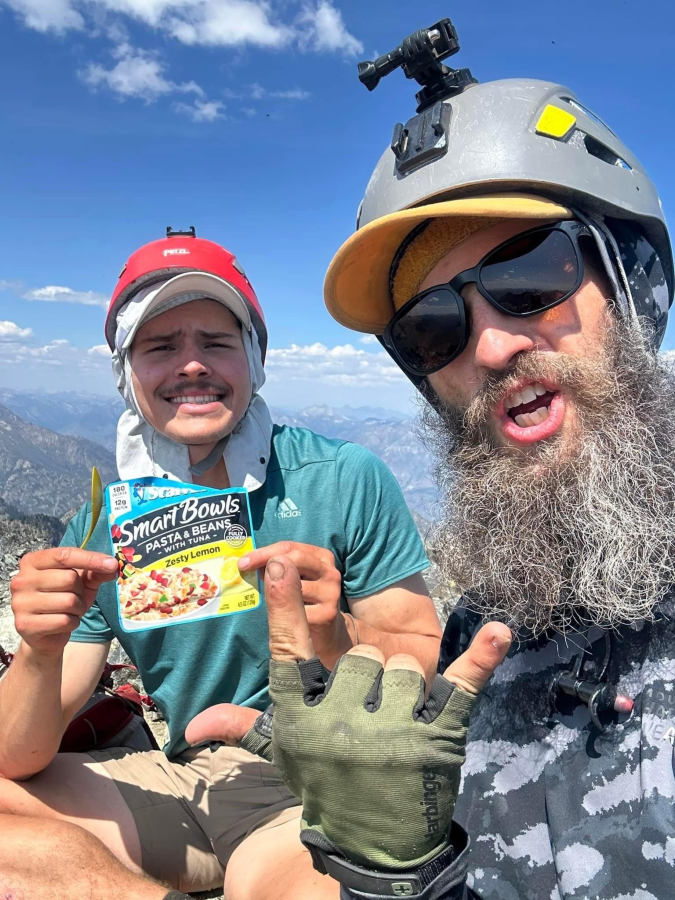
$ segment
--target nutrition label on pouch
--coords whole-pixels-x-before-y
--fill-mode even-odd
[[[122,627],[127,631],[136,631],[244,612],[259,607],[261,600],[257,573],[240,574],[237,561],[255,548],[247,490],[234,487],[224,491],[152,477],[135,480],[113,483],[106,490],[108,521],[114,553],[119,566],[116,588]]]

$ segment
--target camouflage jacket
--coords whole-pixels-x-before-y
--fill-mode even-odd
[[[483,900],[661,900],[675,896],[675,596],[661,605],[657,621],[624,628],[609,637],[608,681],[636,701],[631,717],[612,715],[603,731],[593,724],[586,704],[565,696],[552,697],[551,685],[556,673],[570,669],[582,646],[587,646],[585,679],[597,674],[608,646],[604,632],[592,628],[586,636],[559,637],[514,646],[483,692],[472,715],[462,785],[454,818],[469,834],[467,889]],[[450,617],[443,640],[439,671],[464,651],[480,623],[478,617],[460,606]]]

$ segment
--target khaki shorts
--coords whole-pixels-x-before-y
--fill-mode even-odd
[[[283,783],[274,766],[244,750],[215,743],[205,747],[193,748],[170,760],[162,751],[139,752],[121,748],[89,752],[91,758],[102,765],[115,782],[134,817],[142,849],[142,865],[146,873],[175,889],[187,892],[222,887],[225,867],[233,851],[251,833],[275,827],[293,819],[300,819],[301,809],[296,798]]]

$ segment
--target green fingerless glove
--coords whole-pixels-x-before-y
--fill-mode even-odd
[[[254,724],[239,742],[239,746],[247,751],[265,759],[269,762],[273,764],[272,735],[272,720],[274,709],[273,704],[270,704],[262,714],[256,720]]]
[[[424,701],[424,682],[420,675],[407,669],[384,672],[379,662],[357,655],[342,657],[327,685],[323,684],[323,669],[318,659],[298,663],[270,661],[270,691],[275,707],[271,732],[273,760],[289,788],[303,801],[303,829],[312,829],[358,865],[373,869],[416,869],[446,847],[458,790],[470,710],[476,698],[437,675],[428,698]]]

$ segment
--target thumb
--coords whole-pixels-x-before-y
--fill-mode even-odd
[[[478,694],[494,671],[504,658],[510,647],[512,638],[510,629],[502,623],[494,622],[485,625],[479,630],[469,648],[445,670],[443,677],[471,694]]]
[[[89,590],[97,590],[103,584],[116,578],[118,574],[117,566],[114,570],[102,572],[100,571],[82,570],[81,575],[84,587]]]
[[[114,557],[107,557],[104,559],[105,567],[102,565],[95,569],[81,569],[80,573],[85,593],[85,598],[90,604],[94,600],[101,585],[107,582],[112,581],[118,577],[119,569],[117,561]]]
[[[236,746],[253,725],[255,721],[261,714],[259,710],[228,703],[223,703],[208,708],[196,716],[189,722],[185,731],[185,738],[190,747],[206,741],[218,741],[230,746]]]
[[[315,655],[302,596],[301,580],[297,569],[288,557],[281,556],[272,558],[267,564],[265,575],[265,596],[268,614],[270,655],[273,660],[291,662],[310,659]]]

